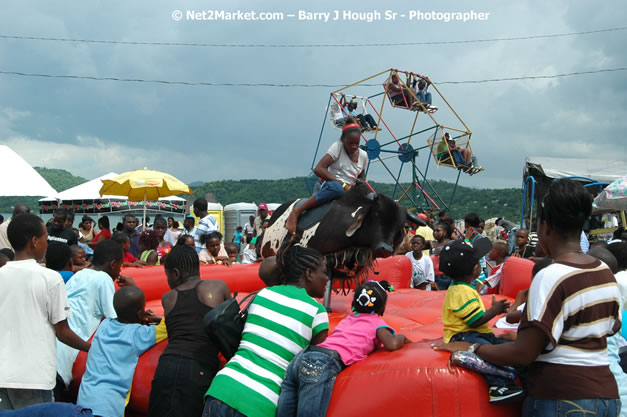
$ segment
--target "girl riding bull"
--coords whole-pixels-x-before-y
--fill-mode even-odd
[[[349,116],[345,120],[345,125],[342,130],[340,140],[332,144],[326,153],[316,166],[313,171],[323,182],[319,190],[303,203],[299,205],[295,205],[286,222],[286,227],[289,233],[294,234],[297,229],[298,217],[302,212],[339,198],[355,184],[356,180],[365,177],[365,169],[368,162],[368,157],[366,152],[358,147],[361,135],[361,127],[354,118]]]

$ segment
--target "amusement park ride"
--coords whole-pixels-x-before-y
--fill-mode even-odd
[[[334,91],[330,95],[312,164],[312,170],[316,162],[326,127],[330,125],[333,129],[341,129],[344,119],[352,110],[362,125],[363,149],[367,152],[369,160],[367,174],[375,166],[381,166],[393,178],[395,186],[392,198],[399,202],[408,198],[413,209],[447,209],[452,204],[462,171],[472,176],[484,169],[476,166],[471,144],[471,131],[434,83],[426,76],[396,69],[389,69]],[[454,188],[447,203],[428,179],[430,164],[458,170]],[[420,150],[428,153],[423,168],[419,158]],[[307,184],[311,191],[317,178],[309,176]],[[401,176],[408,168],[411,172],[411,180]],[[372,86],[379,91],[365,96],[364,91],[372,91]],[[435,94],[431,105],[431,93],[425,93],[430,88]],[[440,117],[444,112],[447,119],[444,123]],[[374,80],[379,80],[380,84],[370,84]]]

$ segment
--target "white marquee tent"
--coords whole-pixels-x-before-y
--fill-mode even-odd
[[[40,213],[50,213],[59,206],[73,209],[75,213],[102,213],[141,210],[143,209],[143,201],[137,202],[130,202],[127,197],[106,195],[100,196],[99,191],[102,186],[102,180],[114,178],[120,174],[112,172],[91,180],[61,192],[53,194],[39,200],[40,208]],[[146,206],[148,211],[184,213],[186,206],[186,199],[175,196],[164,198],[159,198],[158,202],[147,201]]]
[[[56,192],[40,174],[34,169],[21,157],[6,145],[0,145],[0,177],[2,180],[0,183],[0,196],[38,196],[56,194]]]

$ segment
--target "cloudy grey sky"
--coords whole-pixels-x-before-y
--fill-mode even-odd
[[[64,169],[87,178],[144,167],[167,171],[186,181],[253,178],[282,178],[305,175],[309,172],[331,88],[214,87],[25,77],[0,74],[0,143],[9,145],[32,164]],[[379,1],[172,1],[152,0],[116,1],[62,1],[6,0],[0,14],[1,35],[145,42],[172,42],[226,44],[354,44],[423,42],[499,38],[577,32],[626,26],[627,8],[622,0],[601,2],[567,1]],[[435,45],[406,45],[379,47],[233,48],[54,42],[0,38],[0,70],[31,73],[218,83],[349,84],[392,67],[427,75],[435,82],[473,80],[536,75],[544,75],[627,67],[627,30],[593,34],[518,41]],[[443,84],[438,87],[473,132],[473,147],[486,171],[473,177],[463,175],[459,184],[475,187],[519,187],[525,156],[605,157],[624,160],[626,149],[627,71],[549,79],[471,84]],[[488,20],[465,22],[417,21],[399,17],[393,21],[303,21],[287,17],[282,21],[189,21],[187,11],[273,11],[296,15],[299,10],[315,12],[388,10],[408,16],[410,10],[445,12],[489,12]],[[383,112],[398,137],[409,133],[414,114],[390,107]],[[453,170],[430,166],[429,178],[454,180]],[[368,177],[381,181],[392,181],[380,164],[372,166]],[[326,125],[321,146],[325,150],[340,133]],[[376,94],[380,87],[363,87],[350,92],[358,94]],[[442,110],[434,115],[438,122],[448,124],[453,118]],[[416,127],[427,128],[434,123],[421,116]],[[175,21],[172,15],[175,10],[183,11],[183,20]],[[399,162],[390,160],[390,168],[398,173]],[[420,156],[421,169],[426,165],[427,152]],[[384,131],[379,141],[391,140]],[[411,142],[424,144],[425,136]],[[433,104],[444,105],[437,96]]]

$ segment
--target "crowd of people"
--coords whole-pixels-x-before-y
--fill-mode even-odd
[[[0,288],[2,293],[0,334],[0,410],[25,410],[35,415],[45,409],[64,417],[89,408],[93,416],[123,416],[139,355],[166,338],[170,341],[160,358],[150,391],[148,416],[325,416],[337,374],[377,349],[398,350],[411,341],[393,330],[382,318],[391,288],[384,282],[368,281],[355,288],[351,311],[330,334],[327,310],[319,303],[328,282],[325,258],[318,251],[298,245],[298,238],[286,239],[275,257],[260,260],[255,243],[269,223],[267,206],[260,204],[259,214],[225,240],[214,217],[207,212],[207,201],[201,198],[193,202],[194,217],[185,217],[182,229],[173,218],[156,217],[150,229],[146,218],[140,230],[136,216],[127,215],[113,233],[105,215],[96,223],[85,215],[75,230],[73,213],[58,208],[47,225],[24,205],[16,205],[11,218],[0,225]],[[447,214],[419,214],[426,226],[405,225],[406,238],[396,253],[407,256],[412,264],[411,289],[446,292],[442,307],[443,341],[433,348],[447,352],[469,351],[493,368],[514,367],[519,382],[484,372],[489,400],[494,403],[524,399],[523,416],[560,416],[576,410],[608,416],[620,415],[621,398],[627,402],[624,349],[627,344],[621,335],[621,314],[627,301],[627,237],[620,227],[609,240],[588,242],[581,230],[591,213],[591,196],[576,181],[554,181],[541,204],[535,228],[511,230],[490,240],[485,234],[485,221],[473,212],[464,217],[463,232]],[[206,313],[232,297],[225,282],[200,279],[200,265],[243,263],[245,259],[260,262],[259,275],[266,285],[252,300],[238,351],[220,370],[218,351],[201,322]],[[123,271],[123,267],[145,267],[149,265],[163,266],[171,290],[162,296],[163,318],[146,309],[145,295]],[[535,263],[530,289],[520,292],[513,302],[496,298],[501,281],[501,270],[508,257],[528,258]],[[68,396],[73,365],[80,351],[89,352],[75,407],[52,402]],[[480,294],[493,294],[491,307],[486,306]],[[494,331],[490,323],[500,315],[496,325],[511,332]],[[313,207],[321,202],[314,194],[309,204]]]

